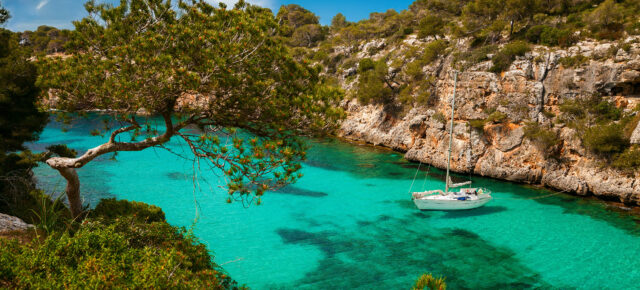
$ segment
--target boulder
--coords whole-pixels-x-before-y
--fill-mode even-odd
[[[28,224],[21,219],[17,217],[4,214],[0,213],[0,233],[4,233],[6,232],[26,230],[30,228],[33,228],[33,225],[29,224]]]

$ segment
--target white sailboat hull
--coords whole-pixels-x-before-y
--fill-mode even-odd
[[[413,200],[416,206],[421,210],[465,210],[477,208],[483,206],[491,200],[491,196],[486,196],[486,197],[475,199],[462,200],[452,199],[425,199],[427,198],[415,199]]]

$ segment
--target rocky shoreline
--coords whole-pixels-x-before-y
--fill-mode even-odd
[[[500,74],[488,72],[491,61],[486,61],[475,65],[458,75],[454,133],[452,167],[455,172],[466,173],[522,183],[539,185],[584,196],[592,195],[603,200],[621,202],[627,205],[640,206],[640,173],[617,170],[603,165],[601,161],[586,150],[575,129],[555,121],[553,116],[560,114],[558,106],[564,100],[598,93],[614,102],[620,109],[629,110],[640,104],[640,45],[634,41],[628,51],[620,49],[610,56],[613,44],[592,42],[580,42],[572,47],[561,50],[538,47],[515,61],[507,71]],[[355,97],[342,103],[349,116],[343,122],[339,131],[340,137],[386,147],[405,153],[405,159],[427,163],[439,168],[445,168],[449,135],[445,124],[449,122],[450,108],[450,98],[453,92],[452,56],[449,55],[424,68],[425,73],[434,76],[437,81],[435,92],[439,102],[433,107],[413,107],[403,112],[392,105],[360,105]],[[535,120],[552,128],[561,140],[558,156],[551,158],[541,148],[525,137],[524,128],[527,120]],[[488,118],[487,106],[507,115],[508,122],[487,124],[482,130],[472,128],[468,121]],[[577,67],[565,67],[559,59],[578,55],[588,57],[589,61]],[[420,44],[410,39],[398,46],[388,48],[370,57],[375,58],[390,51]],[[353,96],[355,79],[340,75],[342,87]],[[640,144],[640,124],[632,133],[631,144]],[[363,50],[372,44],[362,44]],[[543,112],[552,112],[553,117]]]

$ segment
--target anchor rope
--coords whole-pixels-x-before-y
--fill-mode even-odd
[[[495,198],[493,199],[504,200],[533,200],[540,199],[557,195],[568,192],[568,190],[564,190],[564,191],[557,192],[541,196],[539,196],[528,198]]]

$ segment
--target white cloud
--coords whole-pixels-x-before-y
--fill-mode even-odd
[[[42,8],[47,4],[48,4],[49,0],[41,0],[37,6],[36,5],[36,10],[38,10],[38,11]]]

